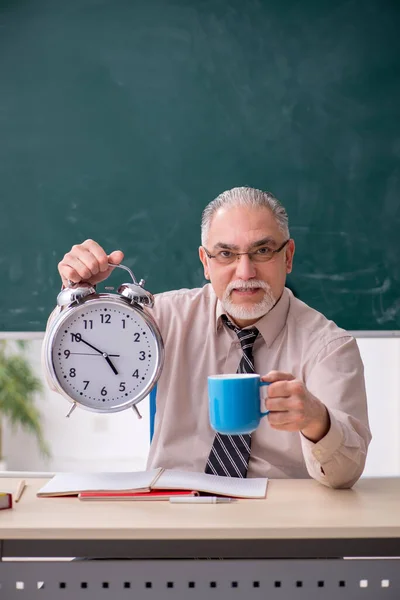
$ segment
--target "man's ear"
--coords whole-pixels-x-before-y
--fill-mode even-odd
[[[293,265],[293,261],[295,250],[295,243],[293,239],[290,239],[287,245],[286,250],[286,254],[285,258],[286,262],[286,270],[287,274],[291,273]]]
[[[204,270],[204,275],[205,279],[210,280],[210,278],[208,266],[208,259],[205,251],[203,247],[201,245],[199,248],[199,257],[201,262],[202,262]]]

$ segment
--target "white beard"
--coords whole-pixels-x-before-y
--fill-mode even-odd
[[[276,303],[276,300],[269,285],[261,280],[253,280],[247,281],[237,280],[230,283],[225,290],[221,303],[224,309],[233,319],[246,320],[252,320],[259,319],[270,311]],[[232,302],[231,297],[231,293],[234,288],[249,289],[260,288],[264,290],[264,296],[262,300],[252,305],[242,305]]]

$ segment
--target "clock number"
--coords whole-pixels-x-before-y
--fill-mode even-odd
[[[101,319],[101,323],[110,324],[111,320],[111,315],[109,314],[102,314],[100,315]]]
[[[104,386],[101,391],[101,395],[104,396],[106,396],[108,392],[107,391],[105,387],[106,386]]]
[[[69,376],[71,377],[75,377],[76,376],[76,372],[75,368],[71,368],[69,372]]]
[[[71,341],[74,342],[80,342],[81,340],[81,335],[82,334],[78,333],[77,334],[71,333]]]
[[[144,351],[140,351],[139,354],[139,360],[143,361],[143,359],[144,361],[146,356]]]
[[[123,319],[122,320],[122,328],[126,329],[125,328],[125,321],[127,320]]]
[[[139,342],[140,340],[140,333],[135,333],[134,336],[134,342]]]
[[[86,390],[90,382],[88,380],[84,380],[83,383],[85,384],[84,388],[84,392]]]
[[[70,354],[70,352],[67,348],[65,351],[64,349],[64,354],[65,358],[68,358]]]
[[[90,328],[88,329],[93,329],[93,320],[85,320],[84,318],[83,323],[84,321],[84,328],[86,329]]]
[[[119,387],[119,391],[123,391],[121,392],[125,391],[126,387],[126,383],[125,382],[121,382]]]
[[[132,377],[139,378],[139,374],[138,369],[136,369],[133,374]]]

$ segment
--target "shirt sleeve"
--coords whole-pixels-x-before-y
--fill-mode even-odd
[[[307,469],[311,477],[330,487],[339,488],[349,488],[358,480],[364,469],[368,447],[371,437],[368,420],[367,403],[363,365],[356,340],[350,336],[346,336],[329,343],[320,351],[305,383],[308,390],[327,406],[330,419],[330,429],[324,438],[315,444],[300,434],[303,453]]]

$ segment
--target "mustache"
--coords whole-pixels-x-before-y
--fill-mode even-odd
[[[225,295],[229,295],[235,289],[251,289],[260,288],[268,292],[271,290],[270,286],[266,282],[259,280],[250,280],[248,281],[236,280],[229,283],[225,291]]]

